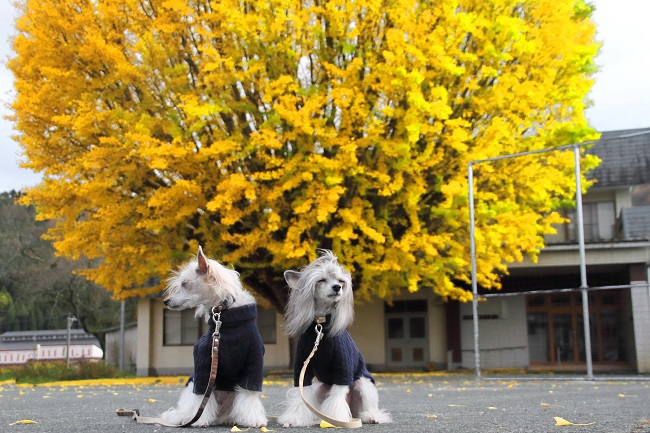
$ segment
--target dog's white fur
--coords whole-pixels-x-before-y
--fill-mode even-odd
[[[296,337],[305,331],[317,317],[331,315],[329,336],[335,336],[344,332],[354,319],[353,297],[351,275],[339,264],[335,255],[330,250],[320,250],[320,256],[299,272],[291,270],[286,271],[284,275],[290,289],[289,298],[285,314],[285,331],[289,337]],[[355,416],[365,423],[387,423],[392,421],[390,415],[378,407],[379,399],[377,389],[370,379],[362,378],[348,385],[325,385],[314,378],[312,385],[303,387],[305,396],[319,411],[332,418],[343,421],[349,421]],[[278,419],[278,423],[284,427],[304,427],[318,424],[321,420],[312,413],[302,400],[298,387],[287,391],[287,399],[284,412]]]
[[[172,310],[195,309],[196,318],[203,317],[207,322],[212,316],[211,311],[212,307],[227,301],[229,309],[255,303],[253,296],[243,288],[237,272],[224,266],[216,261],[207,258],[199,246],[196,259],[187,263],[169,279],[166,291],[165,305]],[[265,411],[261,401],[261,393],[237,387],[233,392],[214,390],[200,418],[192,426],[203,427],[220,424],[254,427],[266,426],[267,422]],[[189,421],[195,416],[204,396],[194,394],[192,385],[188,385],[182,392],[176,407],[168,410],[162,414],[162,418],[174,424],[183,424]]]

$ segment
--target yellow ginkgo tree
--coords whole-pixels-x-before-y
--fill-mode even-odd
[[[47,234],[61,255],[102,259],[98,267],[83,273],[119,298],[157,292],[161,286],[145,284],[153,277],[164,277],[171,266],[193,254],[200,243],[209,256],[236,267],[251,289],[281,309],[287,295],[281,272],[308,264],[319,248],[331,248],[354,274],[358,296],[391,298],[398,290],[430,289],[446,298],[466,300],[469,266],[467,163],[473,160],[582,141],[594,137],[584,117],[597,48],[591,7],[583,0],[236,0],[16,0],[19,13],[9,66],[15,76],[14,123],[24,154],[24,166],[44,174],[41,184],[27,191],[23,202],[36,205],[40,218],[57,221]],[[482,165],[477,171],[477,262],[481,286],[496,288],[507,263],[538,252],[558,215],[552,210],[574,194],[572,155],[560,153]]]

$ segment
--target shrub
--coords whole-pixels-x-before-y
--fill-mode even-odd
[[[42,362],[31,362],[22,366],[5,369],[11,371],[17,383],[41,383],[53,381],[61,381],[91,379],[110,378],[123,376],[124,374],[115,368],[102,362],[84,362],[72,364],[69,368],[65,363],[57,362],[46,363]],[[11,378],[9,373],[7,373],[7,378]]]

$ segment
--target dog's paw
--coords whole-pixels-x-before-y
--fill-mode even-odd
[[[392,422],[392,418],[389,413],[382,409],[378,411],[368,412],[361,412],[360,417],[362,423],[369,424],[384,424]]]
[[[283,429],[284,428],[303,427],[309,427],[313,424],[306,425],[300,424],[302,423],[290,422],[286,422],[282,424]]]

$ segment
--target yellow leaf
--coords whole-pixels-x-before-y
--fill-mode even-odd
[[[625,397],[625,395],[620,393],[619,392],[618,397],[623,397],[621,398]]]
[[[556,422],[555,426],[587,426],[595,424],[595,422],[587,423],[574,423],[566,420],[560,417],[554,417],[554,418]]]
[[[20,420],[13,423],[9,424],[10,425],[27,424],[38,424],[38,422],[32,420],[24,419],[25,420]]]
[[[321,420],[320,425],[321,428],[340,428],[333,425],[324,420]]]
[[[541,403],[540,406],[545,407],[550,407],[550,404],[545,403]]]
[[[152,403],[159,401],[152,398],[151,398],[147,400],[149,401],[147,402]]]
[[[231,430],[231,432],[240,432],[247,431],[250,429],[248,428],[244,430],[241,429],[236,426],[233,426]]]
[[[261,426],[261,431],[266,433],[267,432],[273,432],[276,430],[267,429],[264,425],[262,428]]]

